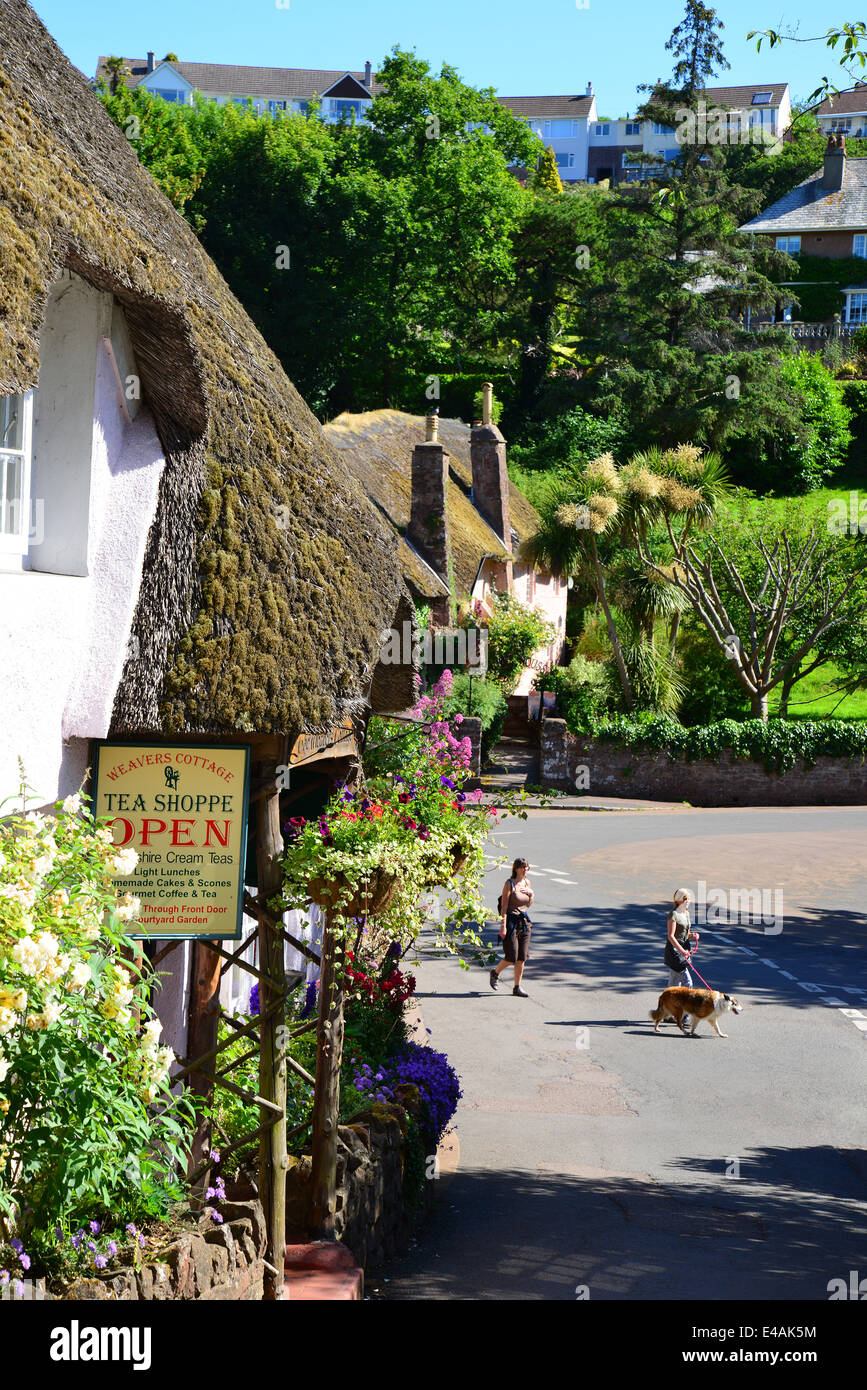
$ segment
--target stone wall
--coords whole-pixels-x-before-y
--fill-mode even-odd
[[[63,1293],[62,1298],[70,1300],[165,1301],[169,1300],[236,1301],[257,1301],[263,1298],[264,1258],[267,1238],[263,1209],[258,1201],[222,1203],[223,1224],[216,1225],[209,1217],[202,1217],[197,1226],[169,1243],[157,1258],[145,1254],[143,1266],[120,1269],[104,1277],[78,1280]]]
[[[352,1253],[358,1265],[368,1269],[376,1268],[406,1245],[418,1217],[404,1190],[404,1134],[407,1112],[399,1105],[375,1104],[338,1130],[337,1202],[335,1229],[336,1236]],[[310,1194],[311,1164],[308,1155],[292,1161],[287,1181],[287,1238],[290,1242],[304,1232]]]
[[[544,719],[541,734],[541,780],[544,787],[574,793],[578,788],[590,795],[687,802],[695,806],[867,804],[867,760],[820,757],[811,768],[802,763],[783,773],[765,771],[764,764],[734,757],[725,749],[717,761],[699,760],[691,762],[673,759],[666,752],[642,751],[614,744],[596,742],[569,734],[564,719]],[[589,785],[579,771],[582,767],[588,769]]]

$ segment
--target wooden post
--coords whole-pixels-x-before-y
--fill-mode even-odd
[[[193,946],[186,1051],[187,1058],[193,1060],[210,1052],[218,1045],[219,997],[221,957],[206,941],[194,941]],[[199,1118],[191,1152],[189,1174],[194,1174],[211,1149],[211,1124],[208,1118]],[[190,1074],[187,1085],[190,1091],[210,1103],[213,1093],[214,1059]],[[195,1193],[204,1192],[209,1183],[209,1173],[205,1172],[193,1189]]]
[[[259,925],[259,968],[268,981],[260,990],[260,1046],[259,1095],[280,1107],[283,1115],[261,1136],[259,1151],[259,1196],[264,1209],[268,1232],[267,1260],[277,1272],[265,1271],[265,1299],[282,1299],[286,1232],[286,1180],[288,1167],[286,1137],[286,1033],[282,1003],[285,993],[282,938],[278,927],[262,917]],[[282,871],[280,860],[283,848],[280,824],[276,767],[286,760],[285,739],[263,737],[254,741],[253,760],[255,783],[263,791],[257,803],[256,839],[258,894],[264,902],[282,890]]]
[[[344,1033],[342,968],[344,947],[342,938],[338,944],[330,913],[326,913],[322,938],[317,1047],[312,1125],[312,1193],[310,1214],[311,1232],[316,1239],[335,1240],[337,1144],[340,1080]]]

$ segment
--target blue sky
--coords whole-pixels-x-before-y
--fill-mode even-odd
[[[669,75],[672,63],[664,45],[683,12],[683,0],[659,0],[654,5],[621,0],[592,0],[580,10],[574,0],[362,0],[287,0],[224,0],[148,0],[119,6],[116,0],[33,0],[34,8],[74,65],[92,76],[99,53],[141,57],[151,48],[159,58],[171,50],[184,60],[360,70],[368,58],[376,65],[395,43],[415,49],[435,66],[447,60],[473,85],[491,85],[504,95],[584,92],[588,80],[593,82],[601,115],[625,114],[636,107],[636,84]],[[793,97],[809,95],[823,74],[839,71],[824,45],[795,44],[757,54],[745,36],[750,29],[789,27],[807,37],[854,16],[850,6],[817,18],[817,6],[778,0],[722,0],[716,10],[725,23],[724,43],[731,70],[722,79],[734,83],[789,81]]]

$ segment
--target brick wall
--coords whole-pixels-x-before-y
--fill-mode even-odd
[[[576,737],[569,733],[562,719],[544,719],[541,734],[541,779],[543,786],[574,793],[581,766],[588,768],[590,785],[583,789],[590,795],[687,802],[695,806],[867,804],[867,761],[820,758],[812,768],[802,764],[784,773],[767,772],[762,764],[733,757],[726,749],[717,761],[701,760],[690,762],[675,760],[663,752],[639,752],[630,748]]]

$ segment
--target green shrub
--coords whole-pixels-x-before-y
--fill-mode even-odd
[[[792,407],[782,423],[779,414],[766,428],[731,434],[726,445],[726,461],[735,479],[761,491],[804,493],[817,488],[845,458],[846,450],[853,437],[850,427],[852,413],[846,403],[846,383],[838,382],[817,353],[800,352],[779,359],[777,393]]]
[[[498,594],[493,595],[493,613],[489,623],[488,673],[490,678],[509,692],[514,689],[524,665],[539,648],[552,641],[556,631],[537,609],[530,609],[510,594]]]
[[[867,755],[867,727],[864,723],[839,720],[792,721],[771,719],[766,723],[755,718],[741,722],[729,719],[687,728],[673,719],[664,718],[642,721],[616,715],[595,727],[592,734],[598,740],[633,748],[667,752],[672,758],[690,761],[701,759],[716,760],[726,748],[737,758],[763,763],[768,771],[783,771],[795,767],[800,759],[809,767],[821,756],[864,759]]]
[[[535,687],[540,691],[553,691],[556,695],[559,709],[570,730],[575,733],[585,733],[609,706],[611,691],[608,673],[603,663],[591,661],[578,653],[566,667],[556,667],[539,675]]]
[[[678,719],[687,726],[706,724],[729,718],[742,719],[749,713],[749,701],[734,676],[732,665],[704,629],[695,624],[685,624],[682,630],[678,649],[685,692],[678,710]]]
[[[470,677],[466,671],[454,672],[452,692],[444,704],[444,713],[450,716],[457,713],[481,719],[481,756],[484,763],[490,751],[499,739],[508,708],[508,703],[501,688],[496,684],[478,677]]]

